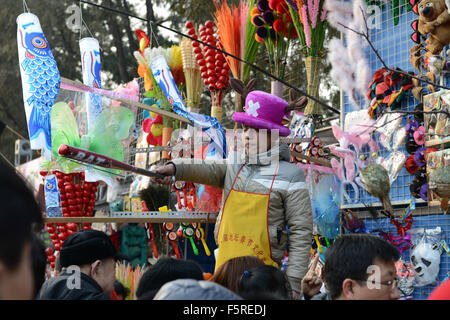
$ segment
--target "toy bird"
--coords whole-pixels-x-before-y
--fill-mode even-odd
[[[51,159],[51,150],[52,146],[50,117],[53,104],[59,92],[60,86],[60,76],[55,59],[52,54],[48,43],[43,33],[38,19],[34,14],[28,13],[23,13],[17,17],[18,31],[18,48],[21,74],[22,78],[24,104],[27,118],[31,147],[33,149],[43,149],[45,155],[47,159]]]
[[[360,173],[361,180],[367,192],[374,196],[379,198],[385,210],[390,213],[394,212],[389,198],[390,184],[389,176],[387,170],[382,166],[378,164],[370,164],[363,169]]]

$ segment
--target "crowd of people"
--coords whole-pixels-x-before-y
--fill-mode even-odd
[[[0,167],[0,185],[3,208],[0,212],[0,299],[77,300],[94,300],[125,299],[129,292],[115,277],[115,261],[124,258],[116,249],[105,233],[95,230],[83,230],[72,235],[64,241],[57,262],[57,276],[49,277],[46,273],[47,263],[44,244],[37,234],[43,224],[40,209],[25,181],[3,163]],[[138,300],[288,300],[293,299],[289,280],[285,272],[273,266],[265,264],[255,256],[242,256],[230,259],[221,265],[210,279],[205,280],[205,273],[197,262],[189,260],[180,260],[169,257],[162,257],[143,274],[138,284],[136,295]],[[312,261],[308,271],[300,284],[304,300],[386,300],[397,299],[401,296],[397,286],[395,263],[400,257],[398,250],[384,239],[368,234],[352,234],[339,237],[326,252],[323,274],[314,274],[317,258]],[[431,294],[442,299],[449,296],[448,281]],[[367,269],[377,267],[379,279],[375,279]]]

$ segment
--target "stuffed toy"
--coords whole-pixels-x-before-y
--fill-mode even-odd
[[[418,3],[418,11],[419,15],[418,30],[422,35],[430,34],[426,41],[427,46],[426,49],[428,51],[427,56],[438,55],[442,51],[443,47],[450,43],[450,15],[445,6],[444,0],[423,0]]]
[[[150,117],[145,119],[142,126],[143,126],[143,131],[147,133],[148,133],[147,138],[146,139],[149,145],[157,146],[161,146],[162,144],[162,136],[163,120],[162,116],[159,114],[152,120]]]
[[[419,72],[422,63],[424,62],[421,50],[425,49],[426,51],[425,57],[430,58],[433,56],[439,55],[444,47],[450,43],[450,16],[449,9],[444,0],[427,0],[415,1],[411,0],[410,2],[414,3],[413,11],[420,17],[413,21],[411,25],[415,32],[411,35],[411,39],[417,43],[410,50],[410,62]],[[436,75],[432,70],[428,70],[427,77],[429,79],[434,83],[436,79]],[[425,43],[421,42],[422,36],[427,36]],[[429,88],[434,91],[433,87]]]

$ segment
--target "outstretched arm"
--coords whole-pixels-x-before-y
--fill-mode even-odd
[[[223,188],[227,165],[222,162],[200,163],[201,164],[192,163],[192,159],[174,159],[166,165],[155,170],[158,173],[174,176],[176,180],[193,182],[212,186],[220,188]],[[158,183],[167,184],[171,183],[171,177],[167,177],[163,179],[155,179]]]

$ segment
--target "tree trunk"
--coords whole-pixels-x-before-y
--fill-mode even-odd
[[[133,31],[132,32],[130,24],[130,20],[127,16],[126,19],[125,17],[126,21],[125,27],[128,39],[129,44],[129,48],[131,56],[133,56],[134,52],[134,51],[138,51],[139,47],[137,40],[137,36],[135,39]],[[122,0],[122,5],[126,12],[131,12],[126,0]]]
[[[108,15],[108,19],[116,48],[116,52],[118,61],[118,68],[120,76],[122,82],[125,83],[129,82],[131,79],[128,74],[126,70],[126,60],[123,47],[122,36],[118,24],[113,15]],[[110,7],[114,7],[111,0],[109,2]]]

